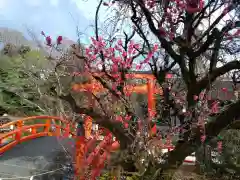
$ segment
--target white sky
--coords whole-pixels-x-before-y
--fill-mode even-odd
[[[83,14],[87,19],[92,20],[95,18],[95,14],[96,10],[99,0],[71,0],[72,3],[75,3],[78,8]],[[104,12],[103,8],[102,6],[100,14],[102,14],[103,16]]]
[[[10,0],[6,1],[8,0],[0,0],[0,10],[5,8],[7,6],[8,2],[8,1],[12,1]]]

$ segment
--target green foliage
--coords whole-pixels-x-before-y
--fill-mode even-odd
[[[106,173],[102,174],[99,178],[99,180],[112,180],[115,178],[109,173]]]
[[[109,173],[106,173],[102,174],[99,178],[99,180],[111,180],[115,179],[114,176]],[[135,176],[129,176],[125,177],[126,179],[127,180],[139,180],[139,177],[138,177],[134,175]]]
[[[26,115],[37,114],[41,112],[37,104],[36,104],[39,99],[39,95],[35,92],[36,86],[36,82],[33,77],[39,78],[39,73],[41,70],[42,63],[45,58],[37,51],[30,51],[29,47],[22,46],[20,47],[21,51],[19,53],[13,56],[9,56],[8,54],[2,55],[0,57],[0,64],[1,62],[0,71],[0,108],[1,114],[6,112],[12,114],[22,115]]]
[[[222,172],[225,174],[236,175],[240,176],[240,134],[239,130],[229,129],[230,130],[222,131],[220,135],[222,136],[223,148],[221,153],[219,154],[218,159],[219,159],[221,163],[220,164],[214,163],[213,166],[214,169]]]
[[[135,176],[133,176],[131,177],[127,177],[126,180],[137,180],[140,179]]]

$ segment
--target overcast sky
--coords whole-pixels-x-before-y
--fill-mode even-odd
[[[77,36],[76,33],[76,26],[79,26],[80,31],[89,35],[93,32],[89,25],[91,25],[93,20],[98,0],[0,0],[0,27],[7,27],[19,30],[25,32],[25,26],[31,29],[40,34],[42,30],[48,34],[52,36],[62,35],[67,37],[70,39],[75,40]]]
[[[84,41],[89,40],[89,36],[94,34],[93,30],[90,26],[93,22],[97,5],[99,0],[0,0],[0,27],[7,27],[19,30],[19,31],[26,32],[26,27],[32,29],[36,34],[40,34],[41,31],[43,31],[50,35],[54,38],[59,35],[65,36],[74,41],[77,39],[76,27],[78,26],[81,32],[86,34],[81,37]],[[102,7],[100,13],[100,20],[104,22],[104,16],[107,16],[106,7]],[[215,18],[210,18],[212,22]],[[203,24],[207,24],[203,22]]]

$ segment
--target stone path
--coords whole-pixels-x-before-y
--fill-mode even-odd
[[[66,161],[66,156],[70,156],[74,152],[73,147],[73,139],[62,139],[60,140],[54,137],[43,137],[39,138],[19,144],[12,149],[0,156],[0,180],[5,178],[9,178],[17,180],[25,179],[32,179],[30,180],[39,179],[56,179],[60,179],[63,172],[63,166]],[[48,173],[44,175],[37,175],[48,171],[53,171],[52,173]]]

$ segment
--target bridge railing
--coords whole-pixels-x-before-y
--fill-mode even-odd
[[[5,124],[1,126],[0,125],[0,129],[5,129],[9,128],[10,130],[9,132],[0,134],[0,154],[4,153],[5,152],[19,143],[32,139],[44,136],[58,136],[56,137],[62,136],[67,138],[76,136],[75,131],[76,133],[76,127],[68,122],[58,117],[46,116],[33,116],[35,117],[31,117],[16,121]],[[36,124],[30,124],[35,120],[41,120],[41,122]],[[63,123],[56,123],[57,121],[61,122]],[[54,122],[51,120],[55,120],[55,123],[51,123]]]
[[[66,124],[70,124],[69,122],[65,120],[58,117],[52,116],[33,116],[31,117],[24,118],[16,121],[14,121],[1,125],[3,126],[0,126],[0,129],[9,129],[11,130],[19,128],[25,125],[38,124],[42,123],[49,119],[50,120],[57,122],[59,123],[57,124],[62,124],[60,123],[61,121],[63,125]]]
[[[0,154],[4,153],[5,152],[13,147],[19,143],[32,139],[45,136],[58,136],[56,137],[62,136],[67,138],[72,137],[76,137],[76,127],[74,123],[70,123],[67,121],[58,117],[48,116],[33,116],[35,117],[30,117],[8,123],[1,126],[0,125],[0,129],[5,129],[9,128],[10,130],[9,132],[0,134]],[[195,163],[195,157],[196,156],[193,155],[189,156],[185,159],[185,163]],[[172,147],[166,147],[163,149],[163,153],[165,153],[174,149],[173,145]],[[37,123],[38,124],[34,124],[32,123]],[[8,142],[5,140],[8,139]]]

